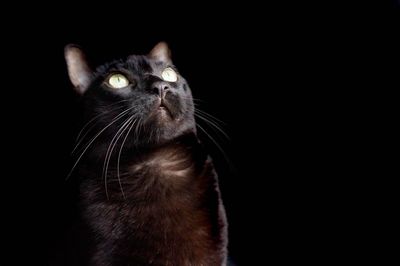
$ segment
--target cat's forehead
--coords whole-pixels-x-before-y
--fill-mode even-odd
[[[134,70],[142,72],[157,72],[162,69],[166,67],[166,65],[164,62],[155,60],[143,55],[132,55],[127,58],[126,63],[129,66],[134,68]]]
[[[159,76],[163,70],[167,67],[174,67],[169,63],[156,60],[143,55],[132,55],[124,59],[117,60],[110,62],[106,63],[100,66],[96,70],[95,75],[98,77],[103,78],[111,73],[116,71],[120,71],[124,73],[131,73],[137,75],[149,74],[153,74]]]

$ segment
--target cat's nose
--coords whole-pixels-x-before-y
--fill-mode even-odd
[[[152,84],[152,92],[158,95],[159,95],[160,98],[164,98],[166,94],[166,93],[170,88],[166,82],[163,82],[159,81],[161,82],[156,82]]]

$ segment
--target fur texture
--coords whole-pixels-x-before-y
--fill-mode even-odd
[[[165,43],[160,43],[146,56],[130,56],[125,60],[118,60],[101,66],[95,71],[90,71],[82,51],[76,46],[66,46],[66,59],[72,83],[82,98],[85,120],[90,121],[81,133],[75,153],[77,161],[73,172],[80,184],[79,202],[80,218],[74,231],[73,250],[64,261],[73,265],[175,265],[226,265],[227,251],[227,224],[218,186],[217,176],[210,158],[197,138],[192,95],[186,80],[178,73],[170,58],[170,51]],[[129,82],[128,86],[117,89],[107,83],[110,76],[121,73]],[[163,79],[163,72],[167,67],[172,69],[179,75],[176,81],[170,82]]]

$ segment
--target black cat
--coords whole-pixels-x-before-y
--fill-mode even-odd
[[[158,43],[148,55],[133,55],[124,60],[115,61],[101,66],[94,72],[90,70],[83,53],[76,45],[66,46],[65,55],[70,78],[77,92],[81,94],[85,120],[89,121],[82,130],[75,150],[76,160],[72,173],[77,176],[80,185],[79,200],[80,220],[75,233],[78,237],[74,239],[73,248],[64,259],[64,263],[75,265],[227,265],[227,222],[212,161],[197,138],[192,95],[189,86],[171,62],[169,49],[165,43]]]

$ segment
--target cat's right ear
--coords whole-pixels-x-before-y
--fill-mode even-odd
[[[171,52],[166,42],[160,42],[152,49],[148,55],[149,57],[157,60],[160,61],[168,63],[171,63]]]
[[[79,94],[83,94],[87,89],[92,79],[93,73],[89,66],[85,56],[82,50],[78,46],[73,44],[70,44],[65,47],[64,54],[65,52],[65,58],[67,65],[69,77],[75,89]]]

